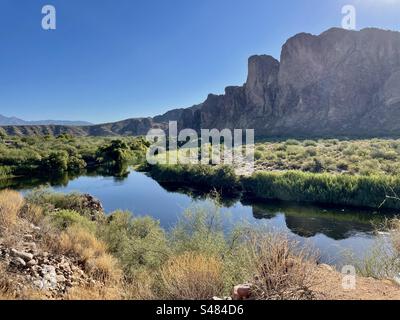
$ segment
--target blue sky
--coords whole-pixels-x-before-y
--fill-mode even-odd
[[[209,93],[222,93],[227,85],[242,85],[246,80],[248,56],[255,54],[270,54],[279,59],[280,49],[287,38],[302,31],[317,34],[331,27],[341,25],[341,9],[344,4],[354,4],[357,9],[357,29],[372,26],[400,31],[400,0],[282,0],[278,1],[260,0],[80,0],[0,0],[0,114],[19,117],[27,120],[56,119],[85,120],[98,123],[134,117],[155,115],[176,107],[187,107],[203,101]],[[41,28],[42,7],[47,4],[54,5],[57,11],[57,30],[47,32]]]

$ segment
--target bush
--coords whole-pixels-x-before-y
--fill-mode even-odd
[[[19,213],[24,204],[24,200],[21,194],[17,192],[9,190],[5,190],[0,192],[0,232],[6,231],[12,228],[15,224]]]
[[[57,210],[66,210],[75,211],[81,215],[91,220],[103,220],[104,216],[101,207],[95,203],[92,198],[88,206],[88,200],[87,195],[83,195],[78,193],[71,193],[67,194],[51,192],[50,190],[46,189],[36,189],[28,194],[26,197],[27,202],[41,207],[45,210],[46,213],[51,213]]]
[[[58,210],[60,211],[55,211],[50,214],[51,221],[59,230],[64,230],[71,226],[75,224],[88,230],[94,232],[97,226],[91,221],[77,212],[72,210]]]
[[[187,252],[181,255],[175,256],[169,259],[166,264],[162,267],[161,272],[162,285],[165,297],[165,299],[180,300],[209,300],[214,296],[219,296],[223,294],[224,284],[222,278],[223,265],[219,259],[212,256],[196,253]]]
[[[128,278],[133,279],[136,275],[144,270],[154,270],[160,267],[163,261],[168,257],[169,251],[165,234],[161,228],[159,222],[149,217],[133,217],[131,213],[127,212],[115,212],[108,218],[108,223],[100,229],[99,235],[107,244],[111,253],[118,258]]]
[[[85,228],[76,224],[73,224],[60,234],[58,242],[57,240],[53,245],[52,250],[62,254],[76,256],[84,265],[86,271],[98,281],[106,282],[116,282],[120,281],[121,273],[116,260],[107,253],[107,247],[105,243],[95,237],[96,236]]]
[[[200,187],[228,190],[234,190],[239,188],[238,177],[237,177],[233,168],[229,166],[192,165],[156,165],[151,167],[151,172],[152,177],[160,182],[169,183],[188,185],[194,185]]]
[[[283,234],[267,232],[264,230],[251,230],[247,237],[247,243],[248,265],[254,268],[254,279],[252,289],[252,297],[264,300],[287,300],[312,299],[313,274],[315,266],[315,257],[312,257],[306,250],[300,251],[297,247],[297,243],[289,240],[287,236]]]

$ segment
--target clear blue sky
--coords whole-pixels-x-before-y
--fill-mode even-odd
[[[97,123],[141,116],[152,116],[176,107],[187,107],[203,101],[209,93],[222,93],[225,86],[244,84],[247,72],[247,58],[254,54],[270,54],[279,59],[280,48],[288,37],[303,31],[318,34],[332,26],[341,26],[341,9],[344,4],[355,4],[358,10],[357,29],[371,26],[400,30],[400,0],[282,0],[278,1],[262,0],[157,0],[0,0],[0,114],[19,117],[28,120],[55,119],[85,120]],[[57,31],[44,31],[41,27],[42,5],[53,4],[57,10]]]

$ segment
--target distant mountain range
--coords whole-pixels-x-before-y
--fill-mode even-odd
[[[46,125],[44,126],[51,125],[74,126],[85,126],[92,125],[92,123],[84,121],[52,120],[27,121],[14,117],[7,117],[0,114],[0,126],[23,126],[28,125],[26,126],[33,125],[33,126],[40,125]]]
[[[308,137],[335,136],[358,137],[400,136],[400,33],[391,31],[372,28],[355,31],[333,28],[317,36],[302,32],[291,38],[283,45],[280,60],[267,55],[252,56],[249,60],[247,81],[241,86],[227,87],[222,95],[210,94],[204,102],[186,109],[175,109],[156,117],[129,119],[112,123],[82,126],[64,125],[50,125],[22,126],[15,125],[4,126],[0,129],[10,135],[40,135],[68,133],[76,135],[95,136],[142,135],[152,128],[166,129],[169,121],[178,121],[178,128],[205,129],[255,129],[255,135],[259,137]]]

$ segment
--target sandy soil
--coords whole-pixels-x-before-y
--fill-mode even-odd
[[[327,300],[400,300],[400,286],[393,281],[389,280],[378,280],[371,278],[356,277],[356,285],[354,290],[345,290],[342,286],[343,275],[326,265],[318,266],[315,276],[316,280],[316,285],[312,288],[316,295],[316,299]]]

